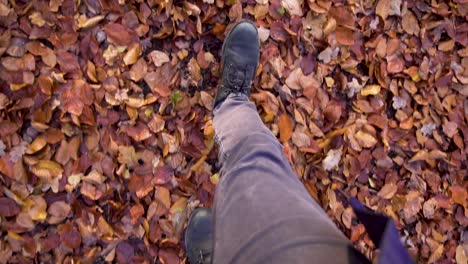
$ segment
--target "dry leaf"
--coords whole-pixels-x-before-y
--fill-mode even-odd
[[[336,167],[337,167],[341,159],[342,154],[342,150],[340,149],[333,149],[329,151],[328,152],[326,157],[322,162],[322,163],[324,170],[328,171],[332,170]]]
[[[392,183],[387,183],[382,187],[378,193],[378,196],[384,199],[391,199],[396,193],[398,189],[398,187],[396,184]]]
[[[377,143],[377,142],[376,138],[369,134],[360,130],[354,136],[357,141],[361,147],[368,148],[374,147]]]
[[[362,96],[375,95],[379,94],[381,89],[380,85],[367,85],[361,90],[361,94]]]
[[[384,20],[389,16],[394,15],[400,16],[401,14],[401,0],[378,0],[378,2],[376,8],[376,14],[380,15]]]
[[[62,175],[63,171],[61,165],[53,161],[49,160],[40,160],[39,162],[31,166],[31,171],[36,175],[41,178],[47,179],[51,179]]]
[[[291,138],[292,134],[292,123],[289,117],[286,113],[284,113],[280,115],[278,121],[278,125],[280,132],[280,141],[282,142],[286,142]]]
[[[129,49],[123,58],[125,65],[131,65],[137,62],[138,59],[141,53],[141,46],[138,44],[133,44]]]
[[[148,56],[151,62],[152,61],[155,66],[158,67],[170,61],[169,56],[165,53],[161,51],[155,50],[151,51]]]
[[[303,2],[303,0],[282,0],[281,3],[284,9],[285,8],[291,16],[297,16],[301,17],[303,14],[301,6]]]
[[[416,36],[419,35],[420,30],[419,23],[415,16],[411,11],[407,11],[402,17],[402,26],[403,30],[409,34],[416,35]]]

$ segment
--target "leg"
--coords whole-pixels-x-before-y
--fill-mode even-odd
[[[215,263],[310,263],[312,259],[320,263],[358,263],[367,261],[356,254],[348,241],[330,220],[317,203],[313,201],[291,168],[282,151],[282,147],[274,136],[264,125],[258,115],[254,104],[248,101],[248,97],[259,59],[259,43],[258,34],[253,24],[243,21],[233,26],[223,45],[222,79],[215,100],[214,120],[213,121],[217,142],[220,148],[219,161],[222,165],[221,178],[216,189],[214,215],[214,249],[206,246],[209,236],[197,231],[202,224],[206,226],[208,214],[194,213],[189,222],[186,233],[188,257],[191,262],[204,261],[206,254]]]
[[[216,190],[214,218],[215,226],[213,263],[308,263],[314,259],[329,263],[346,263],[350,261],[349,254],[351,249],[347,240],[331,221],[320,207],[309,195],[291,168],[282,151],[282,146],[265,126],[258,115],[254,104],[248,101],[247,96],[240,94],[232,94],[214,111],[214,126],[217,140],[220,147],[220,162],[222,162],[222,176]]]

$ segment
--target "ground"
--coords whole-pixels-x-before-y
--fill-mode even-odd
[[[346,197],[356,197],[369,207],[394,219],[403,241],[415,260],[422,263],[468,263],[468,200],[467,196],[468,106],[468,4],[466,0],[359,0],[203,0],[193,1],[171,0],[128,1],[118,0],[16,0],[0,0],[0,262],[21,263],[90,263],[94,262],[187,263],[182,242],[187,216],[197,206],[212,206],[216,184],[220,177],[213,138],[212,105],[220,72],[220,48],[226,33],[233,24],[243,18],[255,22],[261,39],[261,59],[251,96],[263,120],[284,146],[285,154],[312,197],[318,201],[362,253],[375,260],[377,252],[346,201]]]

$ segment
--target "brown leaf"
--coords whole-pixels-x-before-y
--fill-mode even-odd
[[[58,201],[51,204],[48,209],[49,216],[48,223],[51,224],[57,224],[61,222],[66,219],[69,214],[71,210],[71,206],[67,203],[63,201]]]
[[[420,31],[419,23],[417,19],[414,14],[410,11],[408,11],[403,15],[402,20],[402,26],[403,30],[409,34],[415,35],[418,36]]]
[[[70,72],[81,69],[79,64],[76,56],[66,51],[62,50],[61,50],[57,52],[57,61],[63,71],[68,72]]]
[[[425,217],[429,219],[433,218],[435,212],[438,206],[436,199],[432,198],[430,198],[430,199],[425,202],[424,201],[423,208],[423,213]]]
[[[405,61],[401,58],[399,57],[395,57],[388,60],[387,69],[388,72],[391,73],[398,73],[403,71],[405,66]]]
[[[282,22],[276,21],[272,23],[270,27],[270,35],[272,38],[273,39],[280,42],[285,42],[289,36],[287,32],[284,28],[284,24]]]
[[[164,165],[166,166],[161,166],[157,168],[155,174],[154,172],[154,177],[152,181],[153,182],[160,185],[168,183],[172,178],[173,176],[173,170],[170,166]]]
[[[452,196],[453,201],[465,207],[468,205],[468,193],[467,189],[457,185],[455,186],[450,186],[451,198]]]
[[[415,191],[410,191],[406,196],[406,201],[405,205],[403,209],[405,219],[408,220],[418,214],[418,213],[421,209],[421,205],[424,200],[421,196],[419,192]]]
[[[29,197],[26,201],[27,207],[30,207],[28,213],[31,217],[32,220],[37,221],[42,221],[46,219],[47,215],[46,208],[47,208],[47,204],[43,197],[38,195],[34,195]]]
[[[0,200],[0,216],[5,217],[11,217],[16,215],[20,212],[20,208],[17,203],[13,200],[9,198],[3,197],[1,197]]]
[[[336,39],[339,44],[343,45],[350,46],[354,45],[355,42],[354,37],[354,32],[351,30],[344,27],[337,27],[335,32],[336,34]]]
[[[138,142],[143,141],[151,137],[151,134],[147,126],[142,123],[143,122],[138,122],[136,126],[132,127],[131,127],[127,130],[127,134],[131,137],[136,141]]]
[[[46,139],[42,136],[38,136],[28,147],[25,152],[27,154],[33,154],[39,151],[45,147],[47,143]]]
[[[456,133],[457,133],[458,129],[458,125],[454,122],[453,122],[447,121],[449,122],[444,122],[443,127],[442,125],[443,131],[449,138],[453,138]]]
[[[357,141],[361,147],[368,148],[374,147],[377,143],[377,139],[370,134],[362,131],[363,130],[359,130],[354,136]]]
[[[382,187],[378,193],[378,196],[384,199],[391,199],[396,193],[398,189],[398,187],[396,184],[392,183],[387,183]]]
[[[154,72],[147,73],[144,78],[145,81],[151,89],[154,92],[158,94],[163,97],[168,97],[171,93],[170,85],[173,77],[176,71],[176,68],[174,68],[167,63],[160,67]]]
[[[278,119],[278,124],[280,135],[280,141],[284,143],[285,142],[289,141],[292,135],[292,123],[289,117],[286,113],[284,113],[280,115]]]
[[[136,44],[131,45],[129,49],[125,55],[124,54],[123,60],[126,66],[127,65],[131,65],[137,62],[138,59],[141,53],[141,47],[138,43],[134,43]]]
[[[330,8],[329,13],[333,18],[336,22],[336,24],[349,28],[353,28],[355,25],[355,16],[351,10],[346,6],[334,6]]]
[[[30,54],[26,54],[25,56],[21,58],[7,57],[2,58],[1,61],[2,66],[5,67],[6,70],[11,71],[34,71],[35,69],[35,62],[34,57]]]
[[[90,28],[95,26],[106,17],[102,15],[92,17],[90,18],[85,18],[87,17],[83,15],[79,17],[78,22],[78,27],[83,29]]]
[[[60,164],[57,163],[53,161],[47,160],[40,160],[39,162],[31,166],[31,171],[37,176],[41,178],[47,179],[51,179],[62,175],[63,171],[63,169]]]
[[[101,198],[103,194],[103,192],[90,183],[84,182],[83,182],[81,186],[80,193],[86,197],[92,200],[97,200]]]
[[[304,1],[296,0],[282,0],[281,3],[284,9],[285,8],[291,16],[297,16],[301,17],[303,14],[301,4]]]
[[[134,224],[135,225],[140,217],[144,214],[144,209],[142,205],[141,204],[137,204],[137,205],[132,206],[130,210],[130,214],[132,218],[132,224]]]
[[[132,65],[132,66],[129,72],[130,78],[132,80],[136,82],[138,82],[144,78],[147,72],[147,65],[146,61],[142,58],[139,58],[136,63]]]
[[[160,115],[156,114],[154,114],[151,120],[148,124],[148,127],[152,133],[157,133],[163,130],[165,125],[165,122]]]
[[[67,247],[73,249],[75,249],[79,247],[81,243],[82,239],[80,233],[77,231],[75,225],[74,227],[71,223],[68,223],[58,226],[57,230],[60,237],[60,241]]]
[[[107,38],[108,41],[113,44],[120,46],[128,46],[131,44],[132,40],[132,36],[129,30],[126,29],[123,25],[116,23],[107,23],[103,28],[106,34]]]
[[[378,2],[376,8],[376,13],[380,16],[385,20],[388,16],[395,15],[400,16],[401,14],[401,0],[378,0]]]
[[[27,230],[33,230],[36,225],[32,220],[30,215],[26,212],[20,212],[16,217],[16,224],[21,227],[26,229]]]
[[[165,53],[161,51],[156,50],[152,50],[148,55],[149,58],[153,63],[156,67],[158,67],[170,61],[169,56]]]

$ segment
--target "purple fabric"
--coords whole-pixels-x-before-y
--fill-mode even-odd
[[[380,250],[378,262],[380,264],[392,264],[396,263],[405,264],[409,264],[413,263],[406,249],[402,244],[399,237],[399,234],[394,223],[390,218],[374,212],[364,206],[356,198],[351,198],[349,201],[356,215],[365,227],[372,241]]]
[[[231,94],[226,100],[214,110],[214,124],[216,139],[220,149],[219,160],[222,166],[221,177],[216,190],[214,212],[214,248],[213,263],[370,263],[363,256],[353,249],[350,243],[328,217],[321,207],[312,199],[284,157],[281,145],[271,132],[265,127],[257,112],[254,104],[248,101],[247,96]]]

